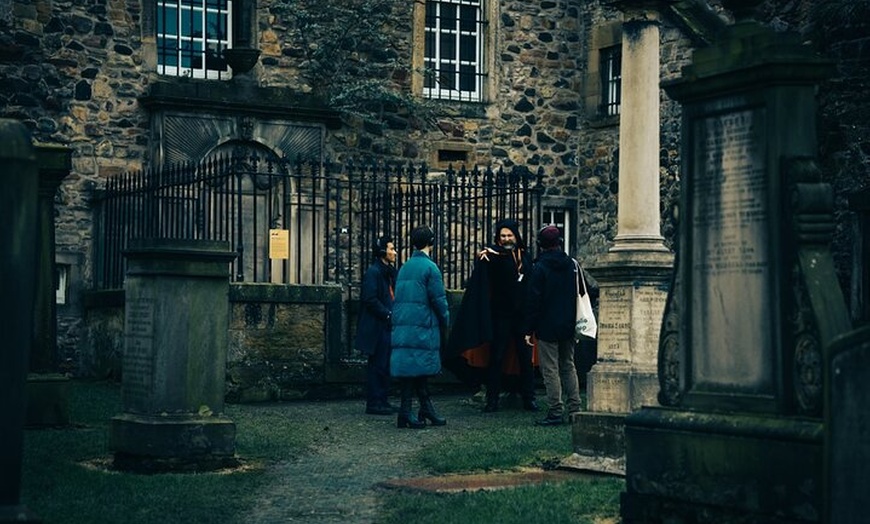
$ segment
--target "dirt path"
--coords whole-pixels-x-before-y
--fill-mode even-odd
[[[315,524],[360,524],[373,522],[377,511],[376,484],[391,479],[405,479],[427,475],[410,459],[422,448],[459,432],[496,423],[516,423],[531,424],[534,414],[507,410],[491,415],[482,415],[477,405],[469,405],[467,396],[435,397],[436,406],[449,423],[443,427],[428,427],[422,430],[396,429],[394,416],[375,416],[363,414],[363,403],[359,401],[301,402],[288,403],[277,407],[291,417],[303,417],[322,429],[312,450],[294,460],[269,466],[270,488],[261,493],[256,513],[250,516],[250,522],[263,523],[300,522]]]

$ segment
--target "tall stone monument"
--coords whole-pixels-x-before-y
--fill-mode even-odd
[[[724,1],[738,19],[711,47],[698,49],[678,80],[665,84],[666,93],[682,104],[683,172],[679,242],[674,284],[669,292],[659,345],[658,366],[660,407],[645,407],[625,418],[626,486],[621,508],[623,523],[702,522],[820,522],[823,518],[823,387],[825,346],[838,334],[849,330],[849,320],[827,244],[834,229],[832,188],[822,183],[813,156],[816,152],[816,84],[830,72],[830,63],[814,55],[794,33],[775,33],[746,17],[755,1]]]
[[[57,341],[57,322],[55,256],[55,196],[60,185],[71,169],[71,149],[62,146],[38,143],[35,147],[38,169],[38,233],[35,241],[38,245],[34,334],[34,341],[30,358],[30,371],[27,381],[27,426],[32,427],[65,425],[69,423],[69,413],[67,395],[68,378],[59,372]]]
[[[615,0],[610,3],[624,12],[622,47],[622,97],[620,115],[619,181],[617,234],[610,252],[591,269],[600,286],[599,308],[598,361],[589,372],[587,382],[587,410],[572,420],[574,449],[580,455],[621,457],[623,453],[623,419],[626,414],[645,405],[655,405],[657,389],[656,360],[659,330],[673,265],[673,256],[665,246],[660,227],[659,120],[660,79],[659,42],[660,11],[668,0]]]
[[[26,409],[25,402],[25,384],[28,368],[28,359],[33,344],[32,331],[34,323],[33,308],[35,301],[37,247],[37,194],[38,182],[36,161],[29,134],[23,124],[12,120],[0,119],[0,164],[2,168],[0,199],[0,243],[5,251],[0,260],[0,331],[0,402],[0,522],[37,522],[36,517],[20,504],[23,434]]]
[[[229,311],[229,264],[235,256],[226,242],[195,240],[142,240],[133,243],[127,253],[127,270],[125,286],[125,340],[122,375],[122,403],[124,412],[111,420],[109,445],[117,468],[136,471],[197,471],[215,469],[235,464],[235,424],[223,414],[228,337],[227,330]]]

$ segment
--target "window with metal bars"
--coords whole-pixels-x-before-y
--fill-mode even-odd
[[[424,80],[423,95],[429,98],[478,102],[484,99],[484,80],[486,76],[484,48],[485,32],[487,25],[484,14],[484,0],[443,0],[441,1],[426,1],[425,8]]]
[[[600,69],[601,73],[602,91],[602,115],[607,116],[620,115],[621,95],[621,45],[615,46],[607,47],[600,50],[601,64]]]
[[[553,225],[557,226],[562,234],[563,240],[563,250],[570,254],[573,244],[572,225],[570,221],[571,215],[569,209],[565,208],[544,207],[542,214],[541,228],[547,225]]]
[[[158,74],[171,76],[186,76],[196,78],[219,79],[232,77],[223,52],[232,46],[232,0],[158,0],[156,17],[157,31]]]

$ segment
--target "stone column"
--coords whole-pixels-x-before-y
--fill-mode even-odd
[[[574,449],[581,456],[609,457],[619,459],[623,456],[623,419],[626,414],[645,405],[655,405],[658,388],[656,365],[659,332],[673,266],[673,256],[664,245],[660,230],[659,131],[660,66],[659,61],[659,16],[656,10],[667,4],[668,0],[616,0],[611,4],[624,12],[622,51],[622,94],[620,116],[619,182],[617,234],[610,252],[589,269],[600,285],[599,309],[598,360],[587,377],[587,411],[573,418]]]
[[[50,426],[65,425],[70,422],[66,394],[68,379],[58,372],[55,255],[55,210],[54,201],[58,188],[71,169],[71,150],[65,147],[40,144],[35,146],[38,166],[38,232],[36,241],[38,245],[34,339],[30,360],[30,371],[27,382],[27,426]]]
[[[624,12],[622,47],[622,75],[619,141],[619,180],[617,233],[611,251],[656,251],[667,252],[660,229],[659,159],[660,155],[660,87],[659,14],[653,9],[665,2],[646,0],[620,0],[612,4]]]
[[[37,167],[29,133],[20,122],[0,118],[0,164],[2,168],[0,199],[0,243],[5,251],[0,260],[0,280],[2,287],[0,298],[0,386],[0,522],[32,522],[38,520],[20,502],[23,435],[25,416],[25,381],[28,368],[28,358],[33,342],[32,336],[37,254]]]
[[[125,340],[122,377],[122,402],[124,413],[112,418],[109,447],[113,451],[116,468],[139,471],[161,471],[208,470],[235,464],[235,424],[223,415],[228,338],[229,296],[229,264],[235,256],[226,242],[186,240],[144,240],[136,243],[126,252],[128,267],[125,288]]]

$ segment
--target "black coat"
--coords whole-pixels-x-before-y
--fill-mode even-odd
[[[444,353],[444,357],[457,357],[466,350],[480,346],[491,341],[492,337],[492,312],[490,296],[490,283],[489,264],[476,259],[472,273],[467,283],[458,312],[453,323]]]
[[[359,313],[355,345],[356,349],[362,353],[368,355],[374,354],[378,344],[385,336],[388,341],[391,328],[390,319],[394,301],[391,291],[395,289],[396,271],[394,267],[384,263],[380,260],[376,260],[367,270],[363,278],[360,300],[361,307]]]
[[[525,326],[525,334],[534,334],[538,339],[552,342],[564,340],[573,340],[576,311],[577,281],[577,267],[572,258],[559,249],[542,251],[537,259],[529,281],[526,305]]]

